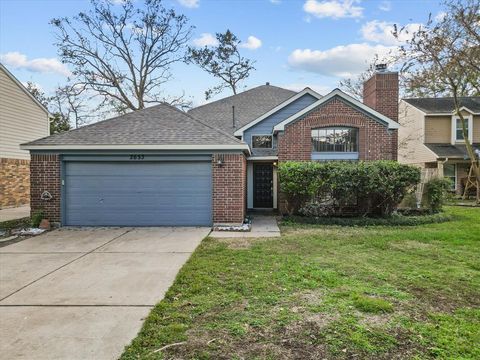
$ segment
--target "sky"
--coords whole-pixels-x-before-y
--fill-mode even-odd
[[[191,25],[195,26],[191,46],[213,45],[215,33],[229,29],[242,40],[241,54],[255,61],[255,72],[241,85],[243,90],[267,83],[299,91],[308,85],[323,95],[337,87],[340,79],[353,76],[363,71],[376,53],[385,54],[400,43],[391,34],[394,24],[414,30],[427,21],[430,13],[434,17],[442,15],[441,3],[435,0],[204,0],[165,0],[163,5],[187,16]],[[90,8],[89,0],[0,0],[0,61],[22,82],[32,81],[48,94],[57,86],[66,82],[70,70],[58,60],[54,29],[49,23],[52,18],[71,17]],[[176,96],[183,92],[197,105],[205,103],[204,90],[216,84],[217,80],[194,65],[178,64],[172,69],[174,78],[165,87],[165,94]],[[216,98],[232,95],[227,89]]]

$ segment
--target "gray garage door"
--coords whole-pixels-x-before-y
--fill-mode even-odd
[[[212,185],[211,162],[139,162],[135,163],[115,162],[67,162],[65,166],[65,207],[64,212],[66,225],[101,226],[203,226],[212,224]]]

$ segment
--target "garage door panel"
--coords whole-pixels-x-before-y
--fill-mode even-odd
[[[153,226],[166,225],[211,225],[212,217],[211,203],[212,199],[211,166],[210,162],[184,162],[174,163],[166,162],[144,163],[105,163],[83,162],[67,162],[66,167],[66,189],[65,210],[66,224],[71,225]]]

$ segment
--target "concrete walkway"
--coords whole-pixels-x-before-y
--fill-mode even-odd
[[[8,208],[4,209],[0,209],[0,222],[8,221],[13,220],[24,218],[30,216],[30,206],[20,206],[22,207]]]
[[[281,236],[279,228],[275,216],[270,215],[266,215],[254,214],[252,217],[252,224],[251,231],[247,232],[243,232],[239,231],[238,232],[228,231],[212,231],[210,234],[211,237],[218,238],[241,238],[272,237],[277,237]]]
[[[210,232],[210,228],[127,228],[71,229],[66,228],[47,233],[0,249],[0,357],[7,359],[117,359],[125,347],[135,337],[152,307],[162,299],[174,280],[177,273],[204,237]]]

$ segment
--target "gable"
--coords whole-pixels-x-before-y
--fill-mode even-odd
[[[380,113],[357,100],[338,89],[335,89],[327,95],[295,114],[274,126],[274,131],[284,131],[286,125],[301,119],[334,99],[338,99],[354,111],[362,113],[371,119],[381,124],[389,129],[398,129],[400,124]]]
[[[295,114],[317,101],[318,99],[310,94],[307,93],[302,96],[291,103],[280,109],[269,116],[268,116],[256,124],[250,127],[243,132],[243,138],[246,143],[251,144],[251,136],[256,134],[261,135],[269,134],[273,134],[273,130],[276,125]]]

